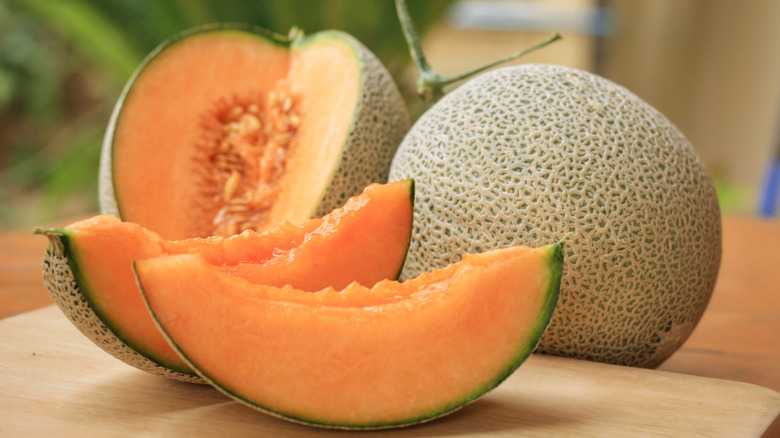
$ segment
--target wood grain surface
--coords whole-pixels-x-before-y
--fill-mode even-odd
[[[176,382],[137,370],[107,355],[77,331],[57,308],[51,306],[0,321],[0,368],[4,374],[0,394],[0,436],[50,437],[119,436],[211,437],[218,436],[285,436],[304,437],[321,435],[324,430],[290,423],[267,415],[230,400],[209,386]],[[780,393],[756,385],[659,371],[616,366],[548,356],[534,355],[505,382],[484,397],[449,416],[422,425],[388,431],[362,432],[358,435],[426,437],[463,435],[478,436],[571,437],[671,436],[744,437],[775,436],[780,430]],[[326,431],[332,435],[347,432]]]

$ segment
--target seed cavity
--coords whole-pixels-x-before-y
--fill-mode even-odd
[[[290,154],[295,146],[300,120],[298,109],[298,99],[283,87],[278,87],[264,96],[256,93],[244,98],[234,97],[219,99],[202,115],[195,167],[201,174],[202,185],[201,189],[212,204],[206,207],[213,235],[232,235],[249,229],[262,230],[269,211],[281,192],[280,181],[285,171]]]

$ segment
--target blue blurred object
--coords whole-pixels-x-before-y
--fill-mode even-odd
[[[571,33],[603,37],[612,35],[618,26],[618,17],[615,11],[599,2],[595,5],[552,4],[529,0],[508,1],[504,0],[458,0],[452,4],[447,12],[447,19],[450,25],[459,29],[500,31],[533,31]]]
[[[759,214],[766,217],[773,217],[777,213],[780,191],[780,158],[775,158],[770,164],[767,173],[760,201]]]
[[[777,125],[777,135],[775,139],[775,144],[774,153],[770,161],[767,171],[766,177],[760,197],[758,214],[767,217],[772,217],[776,215],[780,201],[780,124]]]

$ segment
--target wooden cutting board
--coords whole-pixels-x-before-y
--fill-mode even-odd
[[[324,430],[289,423],[266,415],[232,401],[206,385],[185,384],[150,375],[124,364],[105,353],[80,334],[55,306],[0,320],[0,437],[163,436],[167,437],[264,436],[317,436],[328,434],[424,437],[464,435],[474,436],[579,437],[668,436],[745,437],[780,436],[780,392],[750,384],[650,370],[638,369],[539,355],[534,355],[496,389],[477,401],[446,417],[426,424],[388,431],[350,433]]]

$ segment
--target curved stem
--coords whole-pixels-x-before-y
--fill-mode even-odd
[[[63,240],[62,240],[65,233],[62,229],[56,228],[47,228],[37,227],[33,230],[33,234],[42,234],[46,236],[49,240],[49,244],[48,249],[54,253],[60,256],[65,255],[65,248]]]
[[[418,70],[419,76],[417,82],[417,93],[423,97],[426,101],[433,100],[436,94],[443,94],[435,84],[447,80],[432,70],[425,57],[421,46],[419,38],[415,30],[404,0],[395,0],[396,9],[403,33],[405,38],[412,58]]]
[[[514,60],[543,47],[562,38],[561,34],[555,33],[554,35],[527,48],[521,51],[472,70],[459,75],[448,78],[449,83],[456,82],[465,79],[501,64]]]
[[[444,93],[444,87],[453,83],[467,79],[479,73],[503,63],[516,59],[562,38],[558,33],[526,49],[485,65],[458,75],[450,77],[443,76],[435,72],[428,63],[424,55],[419,38],[415,30],[409,13],[404,0],[395,0],[395,4],[402,30],[412,58],[418,70],[419,76],[417,82],[417,93],[428,102],[438,100]]]
[[[395,0],[396,9],[403,33],[412,57],[416,65],[420,71],[431,70],[426,60],[417,34],[412,22],[404,0]]]

